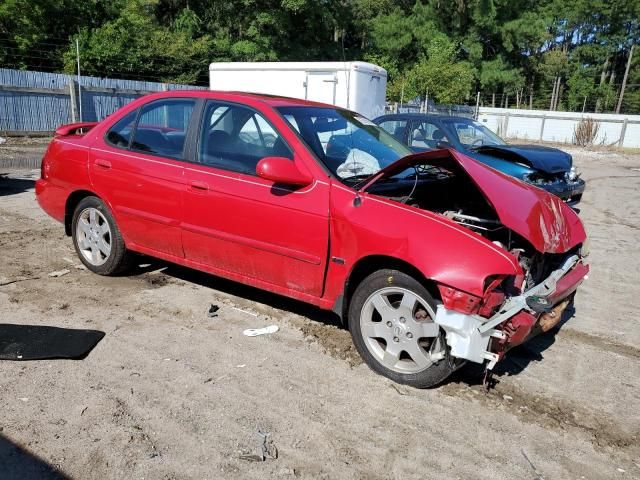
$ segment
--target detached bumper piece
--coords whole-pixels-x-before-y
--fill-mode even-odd
[[[541,331],[547,331],[557,324],[572,295],[587,276],[589,268],[578,255],[573,255],[566,260],[560,268],[552,272],[545,280],[518,296],[510,297],[494,315],[488,319],[478,315],[461,313],[447,309],[442,304],[438,307],[435,320],[446,332],[447,342],[451,349],[451,355],[478,363],[489,362],[487,367],[490,371],[501,358],[507,348],[524,342],[529,336],[535,324],[539,323]],[[497,348],[488,348],[491,338],[496,339]]]

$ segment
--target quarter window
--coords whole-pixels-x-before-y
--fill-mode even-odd
[[[224,169],[256,176],[256,165],[263,158],[271,156],[278,156],[293,159],[292,152],[279,134],[262,115],[247,107],[209,102],[205,110],[203,125],[201,134],[199,159],[203,164],[215,166]]]
[[[143,107],[139,117],[131,145],[131,149],[151,154],[182,159],[187,130],[195,102],[189,99],[172,99],[153,102]]]
[[[128,148],[131,136],[135,122],[138,110],[135,110],[128,114],[111,127],[106,136],[107,141],[114,146],[122,148]]]

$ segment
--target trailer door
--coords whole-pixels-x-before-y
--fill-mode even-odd
[[[335,72],[307,72],[306,89],[305,99],[313,101],[335,105],[336,101],[336,91],[338,80]]]

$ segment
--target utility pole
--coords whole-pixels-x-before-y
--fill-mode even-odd
[[[557,76],[555,79],[554,77],[553,88],[551,96],[549,111],[552,111],[554,106],[556,92]]]
[[[621,108],[624,95],[629,72],[632,60],[633,52],[635,45],[636,44],[632,44],[629,53],[628,61],[627,62],[625,72],[622,83],[621,90],[618,101],[616,109],[616,114],[620,113]]]
[[[77,73],[78,93],[79,119],[81,123],[83,120],[82,108],[81,87],[81,77],[80,64],[79,41],[77,37],[76,39],[77,61]]]
[[[480,97],[480,93],[478,90],[476,98],[476,102],[474,118],[476,121],[478,118],[479,111]]]

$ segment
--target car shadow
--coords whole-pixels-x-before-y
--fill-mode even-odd
[[[0,173],[0,196],[14,195],[31,190],[35,187],[35,179],[11,176],[6,173]]]
[[[525,370],[531,363],[542,361],[544,357],[543,353],[556,342],[556,335],[564,324],[574,316],[576,311],[573,300],[572,300],[562,314],[561,319],[557,326],[552,329],[548,332],[540,334],[530,339],[526,342],[509,350],[503,359],[495,367],[493,371],[493,379],[496,384],[500,382],[500,378],[506,376],[514,376],[519,374]],[[451,377],[451,381],[465,383],[469,385],[477,385],[483,383],[484,377],[484,366],[479,364],[467,363]]]
[[[335,313],[321,309],[309,304],[193,269],[150,257],[140,255],[136,262],[136,266],[124,274],[128,276],[141,276],[160,269],[168,276],[215,290],[253,302],[257,302],[307,318],[313,321],[346,329],[346,326]],[[558,325],[549,332],[543,333],[508,351],[503,360],[497,364],[493,371],[495,382],[499,382],[500,377],[518,375],[532,363],[542,361],[544,357],[543,352],[555,343],[555,336],[563,324],[576,314],[573,299],[566,308]],[[468,362],[443,383],[464,383],[471,386],[484,383],[484,365]]]
[[[335,313],[321,309],[312,305],[247,285],[193,269],[150,257],[141,255],[136,259],[135,266],[123,275],[130,276],[140,276],[162,268],[162,273],[171,277],[225,293],[253,302],[261,303],[273,308],[286,311],[309,319],[318,322],[344,328],[340,319]]]
[[[0,433],[0,477],[3,480],[71,480],[71,477],[67,476],[45,461],[9,439]]]

